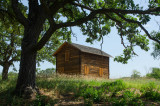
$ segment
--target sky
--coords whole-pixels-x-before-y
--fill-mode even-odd
[[[130,77],[134,69],[140,72],[141,74],[141,76],[145,76],[147,73],[151,72],[151,68],[154,67],[160,67],[160,62],[159,60],[155,60],[151,55],[153,48],[152,41],[150,41],[149,48],[150,46],[150,50],[147,52],[146,52],[142,50],[138,47],[135,48],[135,52],[139,55],[135,57],[128,61],[128,64],[124,64],[120,63],[114,61],[114,58],[110,58],[110,78],[112,79],[124,77]],[[116,28],[113,27],[111,30],[111,33],[104,37],[104,41],[102,46],[102,50],[107,53],[113,56],[113,57],[118,56],[122,54],[124,48],[121,43],[121,40],[117,32]],[[99,42],[97,41],[92,44],[88,43],[85,42],[86,38],[87,37],[83,35],[78,27],[73,27],[73,31],[76,36],[77,37],[73,37],[72,35],[72,42],[75,43],[79,44],[96,48],[101,49],[101,45],[100,47],[101,41]],[[144,27],[150,32],[154,30],[159,30],[159,27],[156,21],[160,24],[160,17],[152,17],[151,21],[147,24]],[[55,67],[52,63],[44,62],[45,63],[41,63],[41,65],[39,68],[43,69]],[[147,5],[145,4],[147,0],[136,0],[136,2],[145,7]],[[19,63],[15,63],[16,68],[19,69]],[[2,69],[2,67],[1,66],[0,69],[0,73]],[[12,69],[13,68],[10,68],[10,72]],[[142,33],[143,34],[144,34],[143,30]],[[25,2],[24,2],[25,4],[27,3]]]

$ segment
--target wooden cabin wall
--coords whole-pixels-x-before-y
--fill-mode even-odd
[[[79,59],[80,55],[80,51],[77,49],[69,45],[66,45],[66,47],[65,45],[57,55],[56,58],[57,58],[56,71],[61,73],[70,74],[80,74],[80,67],[81,69],[80,64],[80,57]],[[65,52],[66,50],[69,51],[69,61],[65,61]]]
[[[99,77],[100,76],[99,73],[100,68],[103,68],[103,77],[110,79],[109,78],[109,57],[105,57],[92,54],[86,53],[82,53],[81,56],[81,72],[84,76],[85,74],[85,65],[89,67],[89,71],[88,75],[91,76]]]

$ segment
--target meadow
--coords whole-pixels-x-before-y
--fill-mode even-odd
[[[67,105],[101,105],[121,106],[128,105],[137,105],[144,106],[149,105],[147,106],[154,105],[160,105],[160,80],[154,79],[144,78],[133,79],[129,78],[113,79],[109,79],[109,80],[101,78],[90,77],[74,75],[65,75],[51,74],[47,75],[41,74],[37,74],[37,78],[36,80],[40,93],[30,99],[26,99],[23,97],[19,97],[12,94],[16,84],[17,74],[12,72],[10,73],[9,74],[9,79],[6,81],[0,81],[0,106],[7,106],[5,105],[18,106],[24,105],[26,106],[30,105],[35,106],[40,106]]]

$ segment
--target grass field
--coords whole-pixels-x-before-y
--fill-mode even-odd
[[[160,80],[150,79],[145,78],[135,79],[125,78],[112,80],[112,79],[108,80],[104,79],[87,77],[83,76],[69,75],[57,75],[53,74],[48,76],[40,75],[37,76],[37,85],[39,89],[41,94],[34,97],[30,99],[25,99],[12,95],[12,93],[15,87],[16,83],[17,75],[13,73],[9,75],[9,80],[5,81],[0,81],[0,105],[4,106],[9,105],[15,106],[20,105],[18,106],[25,105],[41,106],[48,105],[46,106],[61,105],[91,105],[95,104],[104,105],[116,105],[120,106],[127,105],[142,105],[140,106],[147,105],[160,105]]]

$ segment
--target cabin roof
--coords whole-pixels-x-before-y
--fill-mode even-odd
[[[74,47],[78,49],[82,52],[84,52],[98,55],[108,57],[112,57],[112,56],[99,49],[95,48],[82,45],[73,43],[64,42],[53,54],[54,57],[61,49],[64,45],[69,44]]]

